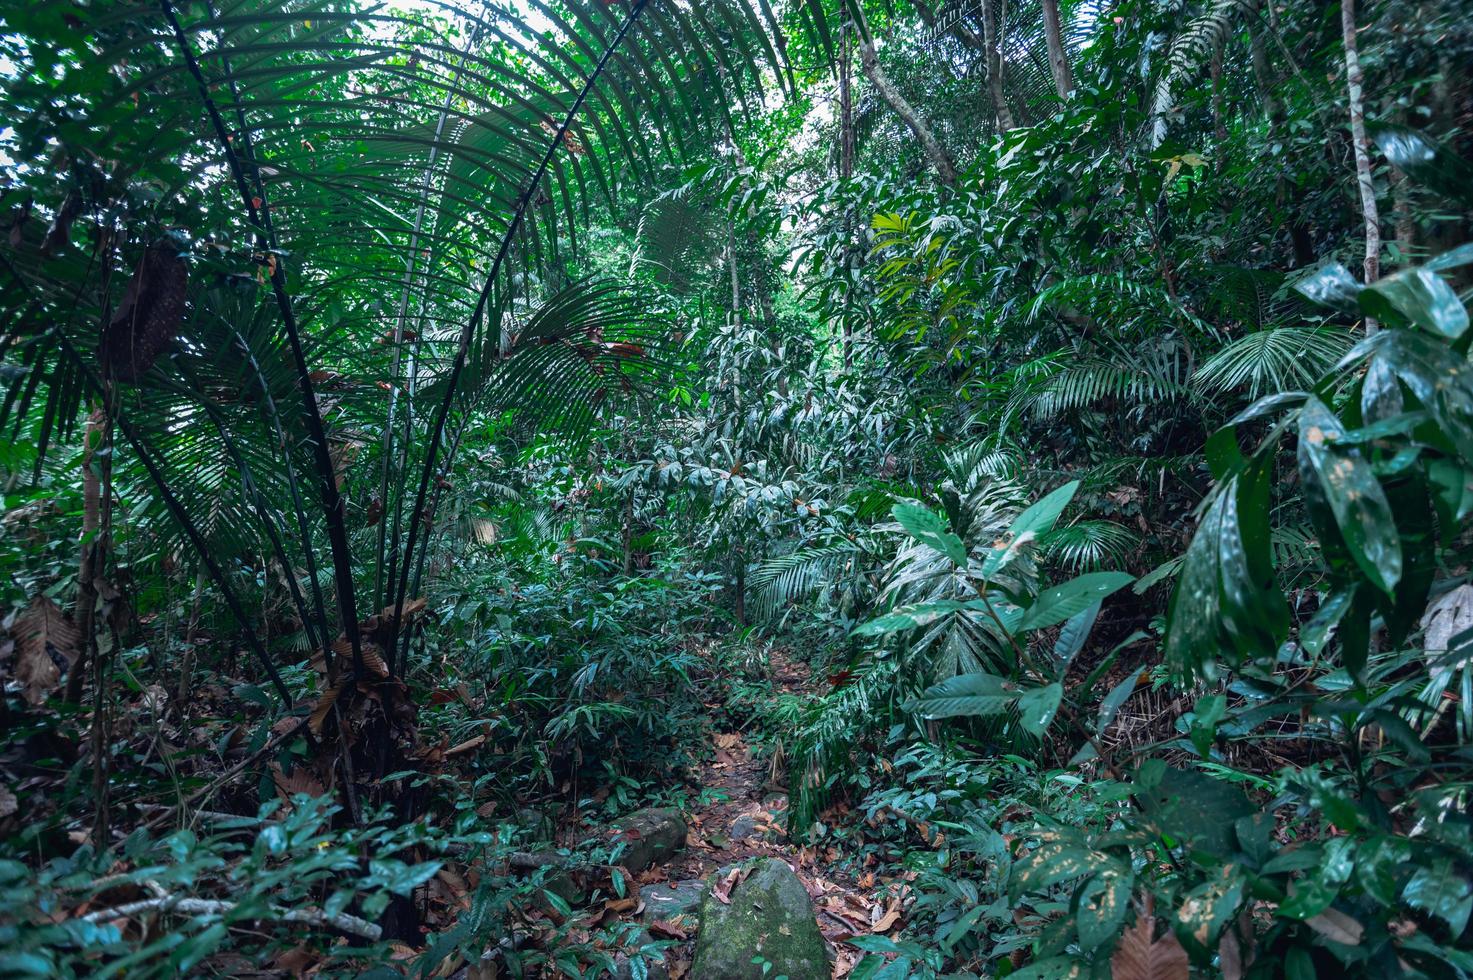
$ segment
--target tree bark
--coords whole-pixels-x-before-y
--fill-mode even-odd
[[[104,460],[98,453],[106,442],[107,413],[100,403],[90,410],[84,429],[83,448],[81,465],[83,494],[82,539],[77,579],[76,620],[82,639],[82,649],[69,671],[65,688],[65,699],[73,704],[80,701],[86,669],[97,653],[95,614],[98,596],[95,586],[95,577],[104,560],[105,548],[102,516],[103,494],[99,469]]]
[[[1363,266],[1364,280],[1368,284],[1379,278],[1380,231],[1378,211],[1374,188],[1364,116],[1363,95],[1363,76],[1358,57],[1354,0],[1342,0],[1341,9],[1347,80],[1350,123],[1357,175],[1357,181],[1364,222],[1366,243]],[[1379,326],[1373,318],[1366,317],[1365,328],[1368,335],[1375,333]]]
[[[1042,8],[1045,33],[1049,54],[1051,70],[1060,99],[1066,101],[1070,98],[1074,85],[1071,68],[1062,38],[1061,21],[1058,0],[1042,0]]]
[[[851,56],[853,25],[847,22],[843,25],[839,77],[840,147],[840,180],[846,182],[853,176],[853,142],[851,76]],[[842,327],[842,359],[846,369],[853,365],[851,305],[850,300],[852,281],[851,269],[853,230],[853,210],[846,205],[844,216],[844,242],[842,260],[845,279],[845,301]]]
[[[1269,121],[1271,132],[1278,127],[1279,105],[1273,93],[1273,84],[1263,34],[1265,29],[1255,10],[1255,14],[1251,19],[1249,35],[1251,72],[1265,114]],[[1272,7],[1272,0],[1268,0],[1265,6]]]
[[[1005,132],[1017,127],[1005,97],[1002,74],[1002,60],[999,48],[999,33],[997,19],[992,0],[984,0],[980,5],[983,23],[987,84],[990,97],[1000,130]]]
[[[949,187],[956,186],[957,172],[949,156],[929,128],[916,111],[896,88],[878,63],[877,55],[871,41],[861,41],[859,48],[862,71],[881,97],[901,119],[919,141],[928,160],[934,168],[941,183]]]

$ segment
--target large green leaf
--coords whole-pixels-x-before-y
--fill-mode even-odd
[[[1056,682],[1039,687],[1026,690],[1018,696],[1019,721],[1023,728],[1035,735],[1042,736],[1051,723],[1062,702],[1063,692],[1062,685]]]
[[[1432,915],[1446,922],[1454,936],[1460,935],[1466,927],[1473,909],[1473,882],[1448,859],[1441,859],[1416,871],[1403,890],[1403,901]]]
[[[1216,677],[1216,657],[1221,633],[1221,595],[1219,571],[1220,538],[1225,494],[1221,487],[1207,510],[1188,548],[1169,605],[1165,650],[1167,662],[1175,674],[1182,677]]]
[[[1234,822],[1257,811],[1237,786],[1196,770],[1182,770],[1160,765],[1143,765],[1135,784],[1135,797],[1141,808],[1161,832],[1180,844],[1200,848],[1208,853],[1221,857],[1231,856],[1235,847]]]
[[[857,636],[876,636],[926,626],[944,617],[956,614],[968,608],[976,608],[976,601],[966,602],[951,600],[940,600],[934,602],[913,604],[897,608],[886,614],[867,621],[854,629],[853,634]]]
[[[1076,914],[1076,923],[1081,946],[1086,950],[1097,949],[1114,939],[1119,933],[1130,905],[1129,900],[1135,877],[1121,868],[1108,866],[1086,882],[1077,893],[1078,910]]]
[[[1358,296],[1364,287],[1344,266],[1337,263],[1328,263],[1296,282],[1294,288],[1312,301],[1350,315],[1359,314]]]
[[[1087,574],[1041,591],[1033,604],[1024,612],[1020,626],[1024,630],[1042,628],[1062,622],[1083,612],[1116,591],[1134,581],[1134,577],[1124,572],[1096,572]]]
[[[1404,126],[1378,122],[1367,122],[1367,130],[1388,160],[1412,179],[1454,200],[1473,207],[1473,166],[1455,153],[1424,134]]]
[[[1364,576],[1383,592],[1391,595],[1402,574],[1402,554],[1397,529],[1385,493],[1369,462],[1356,446],[1336,445],[1345,432],[1339,422],[1318,399],[1311,399],[1301,410],[1299,418],[1299,462],[1301,478],[1316,489],[1333,519],[1333,529]],[[1318,508],[1311,507],[1311,515],[1322,538],[1332,532]]]
[[[1019,514],[1012,523],[1009,530],[1014,540],[1028,534],[1041,535],[1051,530],[1059,517],[1078,491],[1081,481],[1075,480],[1057,489],[1035,502]]]
[[[1473,460],[1473,365],[1440,340],[1415,331],[1387,330],[1366,343],[1395,373],[1432,417],[1441,432],[1464,460]]]
[[[925,718],[934,719],[965,716],[990,716],[1004,714],[1013,709],[1019,697],[1018,689],[1002,678],[984,673],[970,673],[956,676],[933,686],[906,704],[907,709]]]
[[[1362,291],[1358,297],[1359,306],[1367,315],[1388,321],[1398,316],[1413,324],[1450,339],[1459,338],[1469,325],[1468,314],[1457,295],[1442,277],[1424,268],[1409,268],[1379,280]]]
[[[957,565],[964,567],[967,563],[967,551],[961,539],[951,531],[941,517],[929,509],[913,503],[898,502],[892,509],[892,514],[908,535],[919,542],[944,555]]]

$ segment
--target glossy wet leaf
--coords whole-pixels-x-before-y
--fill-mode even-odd
[[[991,716],[1009,712],[1017,702],[1019,691],[1002,678],[984,673],[970,673],[956,676],[930,687],[921,695],[906,704],[907,709],[925,718],[934,719],[968,716]]]
[[[1216,655],[1219,645],[1221,606],[1218,564],[1225,493],[1219,491],[1200,523],[1186,553],[1169,606],[1165,651],[1168,665],[1177,675],[1185,677],[1201,676],[1211,679],[1216,674]]]
[[[1473,911],[1473,882],[1448,859],[1441,859],[1417,871],[1404,887],[1402,897],[1406,903],[1440,919],[1448,925],[1454,936],[1463,932]]]
[[[957,565],[963,566],[967,565],[967,554],[962,540],[951,532],[943,519],[933,511],[919,505],[907,503],[896,503],[892,510],[894,518],[912,538],[944,555]]]
[[[1415,331],[1388,330],[1373,339],[1389,366],[1432,417],[1441,431],[1464,459],[1473,459],[1473,366],[1437,339]]]
[[[1062,703],[1063,691],[1061,684],[1053,683],[1042,687],[1030,689],[1021,693],[1017,702],[1020,723],[1024,729],[1040,737],[1047,729]]]
[[[1015,538],[1030,533],[1040,536],[1052,530],[1058,518],[1069,504],[1079,489],[1080,481],[1076,480],[1062,486],[1035,502],[1020,513],[1010,526],[1010,534]]]
[[[1089,880],[1078,892],[1077,930],[1081,946],[1086,950],[1097,949],[1117,937],[1129,910],[1133,877],[1119,868],[1107,868]]]
[[[1040,592],[1035,602],[1025,611],[1020,624],[1021,629],[1036,629],[1056,624],[1077,615],[1133,581],[1134,577],[1124,572],[1096,572],[1083,575]]]
[[[1188,938],[1203,952],[1211,949],[1216,943],[1224,928],[1233,920],[1245,898],[1247,880],[1236,864],[1224,864],[1216,868],[1205,881],[1190,891],[1183,897],[1177,910],[1179,933]]]
[[[1412,180],[1454,200],[1473,206],[1473,166],[1456,153],[1425,134],[1405,126],[1378,122],[1367,122],[1367,131],[1386,158]]]
[[[1053,650],[1054,665],[1061,672],[1067,670],[1068,666],[1083,649],[1100,611],[1101,603],[1095,603],[1066,621],[1061,629]]]
[[[1330,307],[1346,314],[1355,315],[1359,313],[1358,297],[1364,286],[1340,263],[1328,263],[1297,282],[1294,288],[1313,302]]]
[[[1470,324],[1467,311],[1447,282],[1435,273],[1424,268],[1409,268],[1379,280],[1361,292],[1358,297],[1359,306],[1367,315],[1383,320],[1401,319],[1449,339],[1458,339]]]
[[[1323,499],[1333,520],[1335,531],[1363,575],[1383,592],[1391,593],[1402,574],[1402,553],[1396,527],[1386,496],[1369,463],[1357,447],[1336,445],[1344,429],[1323,404],[1312,398],[1301,411],[1299,419],[1299,460],[1301,477],[1307,485],[1312,484]],[[1321,526],[1323,518],[1316,525],[1323,538],[1329,529]]]

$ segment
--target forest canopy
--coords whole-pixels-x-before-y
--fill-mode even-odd
[[[1468,978],[1473,959],[1473,5],[1451,0],[0,0],[0,975],[23,977],[687,977],[693,980]]]

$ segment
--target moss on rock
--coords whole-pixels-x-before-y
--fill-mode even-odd
[[[831,973],[825,943],[817,924],[810,899],[801,881],[780,858],[763,859],[731,892],[729,905],[708,894],[702,905],[692,976],[704,980],[757,980],[785,975],[790,980],[828,980]],[[771,969],[764,974],[762,962],[771,963]]]

